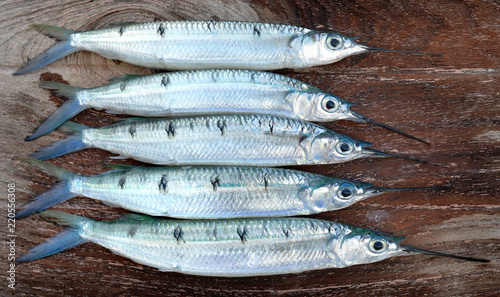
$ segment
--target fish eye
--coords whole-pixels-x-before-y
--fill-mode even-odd
[[[355,191],[354,187],[348,184],[344,184],[338,189],[337,193],[339,198],[347,200],[348,199],[352,198],[354,195]]]
[[[337,152],[343,155],[345,155],[350,154],[353,150],[353,145],[350,141],[344,140],[338,143],[336,147]]]
[[[374,253],[381,253],[385,251],[387,249],[388,245],[387,241],[382,237],[380,236],[376,236],[370,240],[369,245],[369,250]]]
[[[327,38],[326,43],[328,48],[332,50],[337,50],[343,47],[343,40],[340,36],[336,35],[331,35]]]
[[[340,105],[336,99],[332,97],[325,97],[322,101],[322,108],[326,111],[331,113],[332,112],[336,111]]]

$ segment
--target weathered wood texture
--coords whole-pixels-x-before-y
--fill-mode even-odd
[[[281,276],[229,279],[189,276],[173,273],[162,273],[118,256],[94,244],[87,244],[38,261],[16,265],[16,290],[8,289],[6,279],[8,246],[3,243],[0,295],[39,296],[45,295],[132,296],[160,295],[167,296],[260,296],[271,295],[322,296],[381,295],[480,296],[500,294],[500,157],[500,26],[500,6],[497,1],[361,1],[297,1],[293,0],[199,1],[76,1],[36,0],[16,1],[4,0],[0,5],[0,82],[3,106],[0,112],[1,149],[1,211],[6,216],[7,183],[15,183],[18,207],[36,194],[48,189],[56,180],[18,161],[29,153],[63,136],[56,132],[28,144],[22,140],[61,103],[30,83],[41,78],[63,80],[80,87],[97,86],[118,75],[152,73],[146,69],[106,59],[88,52],[77,52],[37,72],[15,77],[11,74],[28,60],[50,46],[53,41],[29,28],[31,23],[45,23],[81,30],[101,28],[116,22],[166,20],[233,20],[283,23],[339,32],[350,36],[361,36],[360,42],[381,47],[444,54],[439,58],[388,53],[375,53],[348,58],[337,64],[284,73],[332,92],[348,100],[357,102],[356,111],[430,141],[432,145],[428,146],[373,126],[347,122],[329,123],[325,125],[354,137],[372,142],[376,148],[449,164],[445,167],[393,159],[360,160],[337,166],[305,166],[303,170],[371,182],[381,186],[415,186],[452,185],[451,190],[387,194],[358,204],[345,210],[321,214],[315,217],[359,225],[407,237],[405,243],[439,251],[492,259],[491,263],[481,264],[427,256],[400,257],[369,265]],[[60,228],[36,215],[17,222],[15,231],[17,256],[56,233]],[[110,153],[92,149],[58,158],[51,162],[76,173],[95,174],[104,171],[101,164],[110,162]],[[116,219],[118,210],[89,199],[75,198],[54,208],[98,219]],[[89,109],[77,116],[75,121],[95,126],[109,125],[116,117]],[[6,241],[7,223],[4,219],[1,230],[2,242]]]

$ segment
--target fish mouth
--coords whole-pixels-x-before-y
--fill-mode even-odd
[[[347,39],[346,49],[349,49],[349,55],[355,55],[369,52],[370,51],[371,51],[370,47],[360,44],[355,41],[359,39],[359,37],[351,37]],[[350,43],[350,46],[347,44]]]
[[[366,189],[366,194],[371,195],[377,195],[385,193],[394,192],[409,191],[430,190],[440,190],[451,189],[451,187],[449,186],[441,186],[423,187],[403,188],[393,188],[381,187],[371,186]]]
[[[404,132],[394,128],[382,123],[375,121],[356,112],[351,110],[349,110],[351,117],[357,121],[362,122],[368,123],[381,127],[390,131],[394,132],[411,139],[430,145],[430,143],[424,140]]]
[[[358,48],[360,49],[356,49],[361,52],[378,52],[382,51],[387,52],[400,53],[404,54],[421,55],[435,57],[442,57],[442,54],[426,53],[411,51],[396,50],[374,47],[355,43],[353,47]],[[355,42],[358,38],[352,40],[352,42]]]
[[[369,148],[365,148],[362,144],[361,146],[362,150],[361,150],[364,155],[370,157],[389,157],[401,159],[416,162],[429,164],[438,165],[445,165],[447,164],[434,162],[415,158],[401,155],[392,153],[385,152]]]
[[[423,254],[436,256],[452,258],[476,262],[482,262],[484,263],[489,262],[492,260],[481,258],[469,257],[456,255],[452,254],[437,252],[427,250],[405,245],[400,245],[400,249],[402,252],[406,252],[410,254]]]

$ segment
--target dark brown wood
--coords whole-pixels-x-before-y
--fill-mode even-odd
[[[325,213],[314,217],[353,224],[407,237],[404,243],[432,250],[491,259],[491,263],[474,263],[422,255],[396,258],[373,264],[280,276],[226,279],[165,273],[132,262],[94,244],[86,244],[41,260],[16,265],[16,290],[10,290],[4,276],[0,287],[0,295],[38,296],[73,295],[106,296],[114,295],[133,296],[159,295],[168,296],[255,296],[278,295],[303,296],[404,295],[455,296],[492,296],[500,294],[500,180],[500,50],[499,5],[497,1],[432,1],[300,1],[296,0],[196,1],[72,1],[38,0],[16,1],[4,0],[0,6],[0,82],[3,104],[0,114],[2,183],[1,210],[6,213],[8,183],[15,183],[17,207],[53,185],[56,180],[18,161],[29,153],[63,136],[55,132],[28,144],[22,140],[62,102],[30,83],[41,78],[67,82],[80,87],[97,86],[118,75],[152,73],[147,69],[108,59],[86,52],[78,52],[36,72],[16,77],[10,75],[28,60],[50,46],[54,42],[28,27],[31,23],[44,23],[80,30],[101,28],[115,22],[166,20],[231,20],[285,23],[361,37],[360,42],[379,47],[435,53],[441,53],[442,58],[389,53],[375,53],[351,57],[332,65],[282,73],[297,78],[357,103],[356,111],[431,142],[430,147],[374,126],[345,122],[329,123],[325,125],[348,135],[374,143],[375,148],[448,164],[441,166],[390,159],[361,160],[333,166],[304,166],[299,169],[375,183],[375,185],[400,187],[450,185],[450,190],[395,193],[376,197],[341,211]],[[17,257],[62,229],[36,215],[17,222],[15,232]],[[91,149],[54,159],[50,162],[80,174],[96,174],[105,171],[100,165],[111,162],[109,152]],[[90,199],[76,198],[53,208],[97,219],[108,220],[116,218],[122,210],[112,208]],[[89,109],[77,116],[76,121],[94,126],[108,125],[117,117]],[[1,274],[7,276],[8,261],[2,261]],[[1,227],[2,240],[8,240],[7,227]],[[8,255],[8,245],[3,245],[2,256]]]

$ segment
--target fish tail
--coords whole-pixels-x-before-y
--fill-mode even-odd
[[[46,209],[52,206],[76,196],[69,190],[69,186],[68,184],[69,180],[77,176],[77,175],[47,162],[26,158],[21,160],[37,167],[49,174],[55,176],[63,181],[58,183],[49,190],[39,195],[23,206],[25,208],[16,213],[15,219],[18,219],[26,217],[35,213]]]
[[[43,122],[40,126],[33,131],[33,134],[25,138],[25,141],[32,141],[52,131],[58,127],[64,122],[70,119],[88,107],[80,104],[76,98],[76,93],[82,89],[80,88],[60,83],[48,81],[40,81],[38,83],[40,87],[53,90],[55,94],[68,98],[68,100],[61,105],[57,110],[50,115],[48,119]]]
[[[92,220],[80,216],[72,215],[67,213],[48,210],[41,213],[42,216],[51,218],[58,223],[69,227],[47,241],[47,242],[40,244],[29,250],[27,254],[16,259],[16,262],[27,262],[46,257],[59,252],[82,244],[89,241],[79,235],[82,225]]]
[[[57,95],[61,96],[68,99],[75,99],[76,95],[77,92],[83,89],[84,88],[81,88],[62,83],[50,81],[45,81],[41,80],[43,81],[36,81],[35,84],[42,88],[50,90]]]
[[[62,125],[59,128],[60,131],[70,133],[76,133],[70,136],[65,139],[54,142],[53,144],[38,151],[30,155],[30,157],[40,160],[45,160],[53,158],[84,149],[88,147],[88,145],[82,142],[82,131],[88,129],[89,127],[72,122],[67,122]]]
[[[75,133],[80,133],[85,130],[89,129],[89,127],[85,125],[79,124],[75,122],[67,121],[69,122],[66,122],[59,127],[58,130],[59,131],[66,133],[72,133],[77,134]]]
[[[70,44],[70,35],[78,32],[71,30],[54,26],[41,24],[34,24],[30,26],[35,28],[45,35],[56,39],[57,42],[50,48],[44,52],[30,60],[29,60],[27,64],[14,73],[14,75],[19,75],[27,73],[36,70],[45,66],[70,54],[79,50]]]

